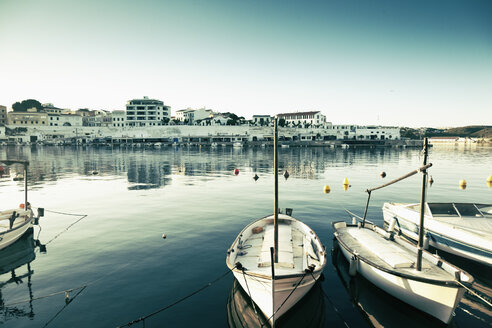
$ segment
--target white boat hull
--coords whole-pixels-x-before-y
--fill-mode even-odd
[[[274,319],[280,318],[302,298],[306,295],[313,286],[315,282],[313,276],[318,279],[322,272],[307,273],[303,279],[303,275],[275,280],[275,291],[272,297],[272,280],[253,276],[243,275],[243,273],[238,271],[234,271],[234,275],[243,289],[254,301],[259,308],[270,322]]]
[[[445,323],[449,323],[452,318],[454,311],[465,291],[464,289],[452,286],[444,286],[413,280],[405,278],[385,272],[374,267],[363,261],[357,260],[356,266],[359,273],[373,284],[391,295],[416,308],[437,318]],[[341,245],[339,246],[345,258],[350,262],[352,257],[352,253]]]
[[[29,214],[19,216],[15,221],[12,229],[9,229],[9,220],[1,220],[0,224],[3,229],[0,230],[0,250],[7,247],[12,244],[20,238],[27,230],[33,226],[33,222],[32,214],[28,212],[22,211]]]

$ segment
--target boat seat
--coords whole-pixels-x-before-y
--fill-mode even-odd
[[[348,229],[347,232],[361,244],[361,245],[369,250],[386,263],[394,268],[410,268],[415,266],[415,260],[407,250],[400,247],[393,242],[389,242],[375,232],[367,229]]]
[[[278,253],[278,266],[286,268],[294,268],[293,244],[292,241],[292,230],[290,225],[279,224],[278,239],[279,252]],[[274,229],[273,225],[267,225],[265,230],[264,237],[259,258],[258,259],[258,267],[267,267],[271,266],[271,256],[270,249],[274,244]]]

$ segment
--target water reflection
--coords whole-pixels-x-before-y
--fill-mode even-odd
[[[337,272],[339,278],[349,295],[351,302],[355,305],[366,320],[372,327],[393,327],[406,328],[421,327],[425,328],[444,327],[459,327],[454,319],[447,326],[441,322],[423,312],[419,311],[396,298],[386,293],[358,274],[354,277],[349,276],[349,264],[343,255],[339,250],[334,240],[334,250],[332,254],[332,263]]]
[[[304,327],[309,328],[324,327],[325,319],[325,306],[323,292],[319,283],[316,283],[310,291],[292,308],[285,314],[277,320],[275,326],[281,328],[291,328]],[[235,278],[227,301],[227,314],[229,327],[234,328],[251,328],[270,327],[265,317],[257,307],[254,307],[247,293],[243,289]]]
[[[136,149],[96,147],[74,147],[40,146],[32,147],[0,146],[0,157],[8,159],[12,158],[29,160],[31,164],[29,170],[29,184],[35,188],[40,186],[45,182],[73,176],[93,176],[94,171],[98,172],[97,178],[108,176],[119,176],[127,178],[130,190],[161,188],[172,183],[173,175],[218,177],[232,172],[237,168],[241,168],[241,172],[248,171],[255,173],[271,174],[273,167],[273,154],[271,148],[253,147],[237,149],[232,147],[220,147],[215,149],[208,147],[188,147],[152,149],[140,148]],[[279,149],[279,168],[281,172],[288,170],[290,177],[306,179],[321,179],[325,171],[330,167],[347,167],[361,162],[375,164],[382,162],[398,162],[399,160],[411,158],[415,152],[411,150],[405,150],[389,148],[370,148],[340,149],[325,147],[293,147]]]
[[[31,263],[35,258],[35,242],[33,238],[33,229],[31,228],[20,238],[16,242],[4,249],[0,250],[0,323],[4,323],[13,318],[25,317],[34,318],[33,302],[32,277],[35,271],[31,269]],[[28,309],[24,309],[23,304],[9,306],[2,294],[2,288],[13,285],[17,285],[20,287],[25,286],[27,278],[27,293],[29,298]],[[22,273],[18,272],[23,270],[28,270]]]

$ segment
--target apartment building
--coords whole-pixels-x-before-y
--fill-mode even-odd
[[[154,99],[150,99],[147,97],[143,97],[143,99],[137,99],[129,100],[126,105],[126,122],[127,126],[156,126],[163,125],[163,122],[170,119],[170,107],[164,105],[163,101],[158,100]]]

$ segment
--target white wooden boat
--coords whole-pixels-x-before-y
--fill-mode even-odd
[[[333,223],[335,237],[339,243],[341,251],[350,263],[350,273],[354,275],[358,272],[368,280],[383,290],[406,303],[430,315],[447,324],[451,321],[454,311],[458,305],[465,291],[466,284],[470,284],[474,281],[471,275],[444,261],[439,257],[424,251],[423,240],[424,214],[420,215],[419,236],[417,246],[391,232],[386,231],[365,220],[369,203],[371,192],[390,185],[419,172],[423,172],[421,200],[421,204],[425,204],[425,188],[427,181],[427,173],[426,169],[433,164],[427,164],[427,153],[428,139],[424,141],[424,162],[421,168],[381,186],[367,190],[368,198],[364,215],[360,224],[349,224],[340,221]]]
[[[275,190],[274,214],[255,221],[246,226],[239,234],[227,252],[226,264],[231,269],[244,290],[263,313],[271,325],[275,327],[275,320],[280,317],[299,301],[312,287],[321,274],[326,264],[326,254],[325,249],[316,235],[307,225],[290,216],[291,210],[285,214],[279,214],[278,205],[277,119],[275,119],[274,155]]]
[[[492,267],[492,204],[454,203],[425,203],[425,233],[429,245],[437,249],[487,265]],[[383,207],[384,221],[388,225],[412,240],[418,240],[418,229],[420,213],[420,204],[396,203],[385,203]]]
[[[22,236],[27,230],[33,226],[34,216],[31,207],[27,201],[27,166],[30,164],[26,161],[14,160],[0,160],[0,163],[8,165],[15,164],[22,164],[24,167],[24,180],[25,196],[24,203],[20,204],[19,208],[11,209],[0,211],[0,250],[12,244]]]
[[[393,235],[378,227],[366,222],[364,228],[359,224],[348,224],[344,222],[334,222],[335,236],[345,257],[350,263],[350,271],[356,271],[379,288],[408,304],[434,317],[447,324],[451,321],[453,314],[465,291],[462,285],[464,283],[470,284],[474,281],[472,276],[465,272],[444,261],[439,257],[425,251],[422,255],[422,268],[419,272],[416,268],[417,247],[404,239]]]

